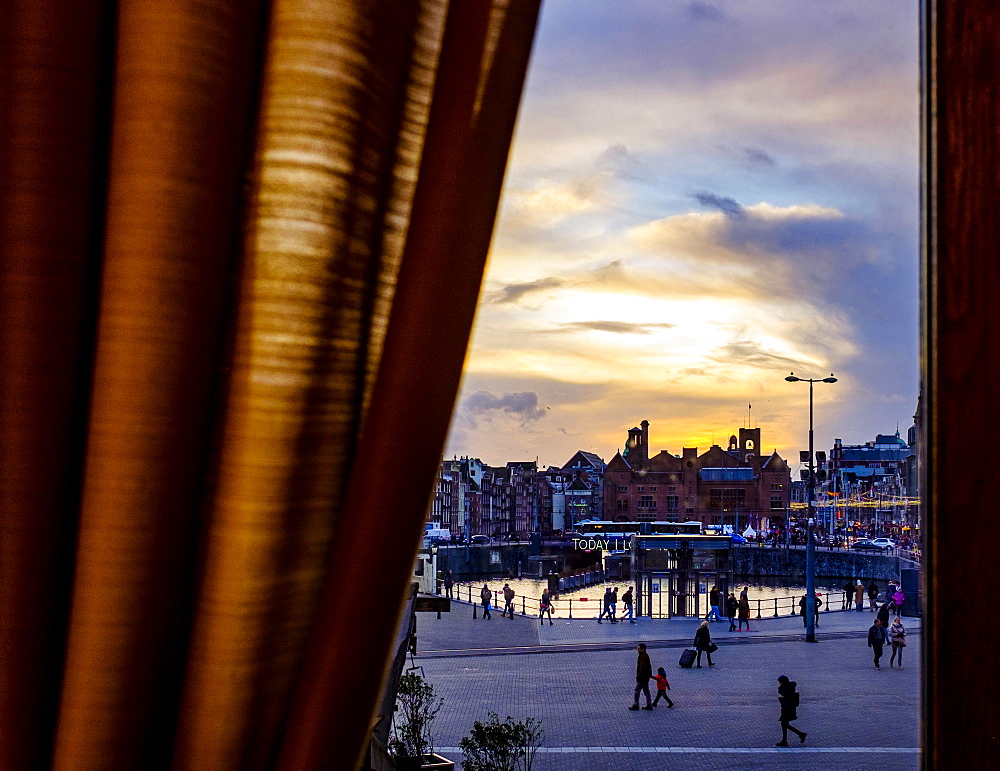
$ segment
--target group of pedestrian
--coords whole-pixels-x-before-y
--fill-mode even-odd
[[[636,667],[636,682],[633,703],[628,709],[634,711],[640,709],[639,699],[641,694],[645,696],[646,705],[641,708],[644,710],[652,710],[662,697],[669,707],[673,707],[674,703],[666,692],[670,690],[670,685],[663,667],[658,668],[656,676],[652,674],[651,661],[644,643],[639,643],[637,647],[638,655]],[[649,684],[650,679],[656,680],[657,694],[655,700],[651,699]]]
[[[724,611],[726,617],[729,621],[729,631],[742,631],[744,623],[747,631],[752,631],[749,626],[750,608],[748,597],[748,586],[741,590],[739,600],[733,592],[729,592],[728,596],[723,601],[722,592],[714,584],[709,593],[710,612],[704,617],[706,622],[721,621],[720,610]],[[740,623],[737,629],[737,618]]]
[[[637,648],[637,659],[633,703],[627,708],[631,711],[645,710],[652,711],[663,697],[668,707],[673,707],[674,703],[668,693],[671,687],[664,668],[658,668],[657,674],[653,676],[651,660],[645,643],[638,643]],[[787,739],[789,730],[797,736],[803,744],[808,734],[790,724],[798,719],[797,710],[800,703],[800,695],[795,681],[791,681],[785,674],[777,678],[778,686],[777,690],[780,709],[779,722],[782,729],[782,738],[774,746],[789,747]],[[701,622],[694,644],[701,650],[709,651],[710,636],[707,619]],[[655,699],[651,698],[649,680],[655,680],[657,692]],[[646,704],[640,708],[640,696],[644,696]],[[712,664],[709,653],[709,665]],[[703,642],[706,647],[700,647]]]
[[[607,617],[611,624],[620,622],[617,617],[618,591],[618,587],[607,586],[602,601],[602,608],[597,620],[600,625],[603,618]],[[624,593],[621,598],[625,611],[620,621],[624,621],[627,617],[629,623],[634,623],[634,597],[632,587],[629,587]]]
[[[873,651],[874,668],[879,669],[884,647],[887,642],[891,645],[890,667],[893,668],[898,656],[898,668],[903,669],[903,650],[906,646],[906,631],[900,617],[896,616],[891,625],[886,625],[880,616],[876,618],[868,633],[868,645]]]
[[[856,612],[863,612],[865,598],[868,598],[870,612],[875,613],[880,609],[880,590],[875,580],[871,579],[867,586],[859,579],[856,583],[849,581],[842,587],[845,593],[844,600],[844,609],[848,608],[853,597]],[[881,601],[883,605],[889,605],[891,611],[898,612],[902,610],[905,597],[900,585],[894,580],[890,580],[886,591]]]

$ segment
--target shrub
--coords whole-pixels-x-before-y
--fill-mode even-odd
[[[400,679],[397,691],[396,711],[393,718],[394,728],[391,744],[394,754],[402,756],[420,757],[433,751],[433,745],[430,727],[443,703],[443,699],[435,700],[433,686],[426,682],[422,676],[414,672],[403,674]]]
[[[535,755],[545,736],[541,721],[533,717],[519,722],[509,716],[502,722],[496,713],[490,712],[485,723],[476,721],[468,737],[462,739],[460,745],[465,757],[463,764],[464,771],[530,771]]]

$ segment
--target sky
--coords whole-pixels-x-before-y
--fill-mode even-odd
[[[807,446],[809,385],[784,381],[786,374],[822,378],[834,372],[839,382],[815,386],[816,449],[830,448],[836,436],[853,445],[910,427],[918,393],[919,179],[919,36],[917,0],[699,0],[544,0],[498,219],[446,455],[473,456],[493,465],[537,458],[541,466],[562,465],[579,449],[596,453],[608,461],[622,448],[629,428],[649,420],[651,453],[725,444],[741,425],[762,428],[762,450],[797,461],[797,451]]]

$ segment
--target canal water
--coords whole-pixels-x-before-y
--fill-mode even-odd
[[[764,584],[737,576],[734,592],[737,596],[747,586],[752,618],[779,616],[798,614],[798,602],[805,593],[805,586],[776,579]],[[458,584],[454,587],[455,599],[480,601],[479,593],[485,583],[497,595],[494,603],[503,608],[503,600],[500,592],[506,582],[515,592],[515,608],[517,612],[525,611],[529,615],[537,615],[541,594],[548,587],[545,579],[521,578],[519,579],[491,580]],[[618,616],[624,614],[624,606],[620,599],[629,586],[635,586],[629,581],[609,581],[562,592],[555,596],[553,611],[555,617],[597,618],[601,611],[604,592],[607,587],[619,589]],[[845,593],[839,587],[817,585],[816,590],[824,604],[821,610],[831,609],[841,610]],[[707,607],[707,595],[700,598],[700,607]]]

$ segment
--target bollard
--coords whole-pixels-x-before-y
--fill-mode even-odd
[[[525,603],[525,596],[522,595],[522,616],[526,616]]]
[[[779,616],[778,609],[778,599],[774,597],[774,612],[773,617],[777,618]]]
[[[573,598],[569,599],[569,613],[568,617],[571,621],[573,617],[572,614],[572,599]]]
[[[763,618],[762,617],[761,612],[761,601],[759,598],[757,601],[756,599],[757,607],[757,614],[756,618],[759,619]]]
[[[477,605],[474,603],[472,603],[473,611],[473,620],[477,619]]]

